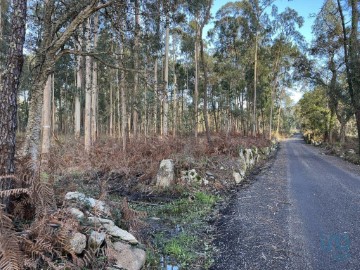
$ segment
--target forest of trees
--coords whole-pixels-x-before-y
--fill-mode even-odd
[[[348,122],[355,123],[357,135],[360,131],[360,89],[359,0],[326,0],[315,19],[312,42],[308,45],[299,31],[305,20],[291,7],[279,12],[275,0],[244,0],[225,3],[215,14],[211,14],[212,0],[0,0],[0,57],[1,61],[0,118],[0,189],[5,196],[24,193],[23,189],[13,189],[16,156],[29,158],[33,173],[48,172],[49,159],[52,144],[57,141],[76,140],[82,143],[86,152],[90,153],[97,141],[110,138],[119,141],[125,154],[131,141],[156,137],[170,140],[174,137],[204,137],[209,146],[215,134],[249,136],[269,139],[281,133],[288,134],[297,127],[322,137],[325,141],[345,143]],[[293,104],[289,89],[303,87],[307,92],[297,105]],[[45,174],[39,174],[39,184],[49,185]],[[51,208],[53,203],[42,198],[40,202]],[[51,189],[42,188],[47,197],[51,199]],[[5,211],[10,203],[4,199]]]
[[[312,67],[307,77],[312,83],[315,90],[305,94],[299,104],[299,110],[300,118],[302,118],[303,128],[311,132],[313,136],[317,137],[321,140],[333,143],[337,141],[345,144],[347,124],[352,121],[357,127],[351,133],[356,136],[359,129],[359,75],[359,38],[358,29],[359,19],[358,14],[359,10],[358,1],[350,1],[351,7],[343,6],[341,1],[326,0],[321,10],[317,15],[313,27],[314,37],[310,49],[310,54],[313,58],[311,63]],[[343,10],[349,12],[350,19],[346,19]],[[349,21],[349,25],[345,24]]]
[[[38,161],[41,152],[44,163],[49,152],[51,137],[63,135],[84,138],[84,147],[89,152],[93,143],[101,136],[111,136],[122,141],[124,152],[128,140],[142,136],[196,136],[200,133],[205,133],[210,144],[212,132],[239,132],[246,135],[271,137],[274,132],[291,131],[294,115],[287,90],[307,80],[317,87],[326,88],[331,119],[336,117],[343,127],[355,113],[359,124],[358,72],[358,1],[352,1],[350,6],[334,1],[326,1],[321,11],[317,16],[314,27],[314,39],[309,53],[304,39],[298,30],[304,20],[296,11],[288,8],[279,13],[274,0],[229,2],[218,11],[213,19],[213,27],[207,33],[204,29],[211,21],[210,9],[214,1],[138,1],[128,1],[77,1],[28,1],[24,67],[17,96],[18,107],[17,114],[18,132],[25,135],[25,143],[21,146],[23,155],[31,154],[33,161]],[[2,58],[6,58],[13,26],[10,22],[13,2],[1,1]],[[351,20],[348,26],[342,9],[350,9]],[[314,56],[327,65],[314,65]]]
[[[292,86],[301,66],[298,59],[305,57],[305,42],[298,30],[304,21],[295,10],[289,9],[279,13],[273,1],[243,1],[225,4],[216,14],[213,26],[207,34],[204,29],[210,22],[212,1],[134,1],[70,1],[29,1],[27,11],[27,35],[25,43],[25,59],[18,95],[17,129],[19,134],[25,134],[25,141],[21,148],[23,154],[31,154],[33,161],[38,161],[40,154],[45,163],[52,137],[63,135],[84,139],[84,147],[88,152],[99,137],[106,136],[117,138],[122,141],[124,152],[128,140],[143,136],[196,136],[200,133],[205,133],[210,144],[212,132],[239,132],[246,135],[271,137],[271,133],[290,130],[293,116],[284,108],[290,103],[286,88]],[[11,17],[11,3],[2,1],[2,30],[4,38],[11,33],[12,26],[5,21]],[[5,41],[3,45],[3,57],[8,49]]]

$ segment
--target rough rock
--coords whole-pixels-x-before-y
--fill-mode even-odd
[[[70,242],[71,247],[73,251],[77,254],[81,254],[84,250],[86,246],[86,237],[85,235],[78,232],[71,237]]]
[[[174,164],[172,160],[171,159],[167,159],[161,161],[159,170],[157,176],[156,185],[162,187],[169,187],[174,181],[175,176],[174,171]]]
[[[245,159],[239,159],[239,165],[238,170],[239,174],[243,177],[245,177],[247,169],[247,167]]]
[[[202,184],[206,185],[210,182],[205,178],[202,178],[196,171],[195,169],[190,169],[192,170],[187,170],[181,171],[181,180],[189,184],[194,183]],[[214,179],[213,175],[212,178],[213,179]]]
[[[137,244],[138,242],[136,238],[130,233],[124,230],[123,230],[117,226],[108,224],[103,224],[103,225],[107,232],[109,234],[112,236],[117,237],[132,244]]]
[[[237,184],[242,183],[240,182],[244,179],[243,178],[240,174],[240,173],[234,171],[233,174],[234,179],[236,183]]]
[[[104,202],[90,197],[86,197],[85,194],[78,192],[68,192],[65,196],[65,200],[71,201],[75,201],[82,204],[82,206],[89,206],[94,209],[96,210],[94,211],[102,215],[108,216],[111,214],[109,206]]]
[[[88,217],[88,220],[91,224],[99,226],[104,224],[108,224],[113,226],[114,224],[114,222],[112,220],[106,219],[95,217]]]
[[[79,220],[82,220],[84,217],[84,213],[78,209],[76,208],[69,208],[69,213],[74,217]]]
[[[270,147],[264,147],[260,149],[260,151],[263,155],[264,154],[265,157],[263,158],[266,158],[266,156],[270,155]]]
[[[102,232],[92,231],[89,237],[88,242],[89,247],[96,249],[97,248],[101,246],[105,239],[106,235],[104,232]]]
[[[347,150],[346,154],[352,155],[357,153],[355,151],[354,149],[351,149]]]
[[[246,149],[244,150],[245,152],[245,159],[248,167],[251,168],[252,168],[255,163],[252,151],[251,149]]]
[[[132,270],[140,270],[143,266],[145,263],[146,258],[146,254],[144,250],[137,248],[130,246],[132,245],[125,244],[121,242],[116,242],[113,244],[114,248],[118,253],[116,256],[116,263],[115,267],[117,267],[121,269]]]

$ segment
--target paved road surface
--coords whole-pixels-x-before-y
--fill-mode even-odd
[[[219,224],[217,242],[218,256],[212,269],[232,270],[245,269],[298,269],[331,270],[360,269],[360,167],[346,162],[336,157],[323,155],[320,149],[305,144],[299,135],[282,143],[276,157],[271,165],[257,176],[254,182],[239,192],[233,202],[226,210]]]

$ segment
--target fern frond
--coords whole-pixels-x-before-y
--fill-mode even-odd
[[[18,242],[18,238],[14,235],[11,234],[11,231],[5,230],[0,230],[0,269],[5,270],[18,270],[22,269],[23,265],[23,255],[19,247]]]
[[[18,188],[16,189],[12,189],[0,191],[0,197],[6,197],[18,195],[23,194],[28,194],[30,193],[29,189],[25,188]]]
[[[3,209],[4,209],[4,205],[0,205],[0,230],[1,228],[6,229],[11,229],[13,228],[13,224],[11,218],[5,213]]]

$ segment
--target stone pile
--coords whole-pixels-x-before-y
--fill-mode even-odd
[[[139,248],[139,242],[131,233],[118,227],[111,218],[111,213],[110,208],[105,202],[88,197],[84,194],[79,192],[68,192],[65,196],[65,201],[67,206],[68,212],[83,225],[92,228],[85,233],[87,234],[75,231],[69,240],[73,252],[79,255],[83,253],[86,249],[97,250],[106,244],[108,248],[112,249],[112,256],[115,261],[114,265],[112,267],[108,267],[109,270],[114,269],[140,270],[145,263],[146,257],[146,253],[143,249]]]
[[[261,148],[254,147],[250,148],[244,148],[240,147],[239,152],[239,156],[236,162],[236,165],[233,171],[232,175],[236,184],[238,184],[242,182],[248,172],[262,159],[264,160],[267,159],[270,154],[276,150],[278,146],[278,142],[275,140],[273,140],[270,146]],[[172,159],[167,159],[161,161],[159,170],[157,175],[156,182],[157,187],[169,187],[174,184],[175,180],[174,163]],[[211,172],[206,172],[204,177],[200,176],[198,172],[194,168],[189,170],[184,170],[180,172],[180,178],[182,182],[188,184],[192,184],[207,185],[210,179],[214,178]],[[223,167],[218,169],[224,169]]]

